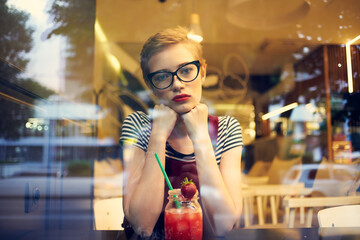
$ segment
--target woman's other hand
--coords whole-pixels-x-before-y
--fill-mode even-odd
[[[167,139],[171,133],[175,125],[175,123],[177,119],[177,113],[170,108],[162,104],[158,104],[160,105],[155,105],[151,115],[152,121],[152,133],[155,133],[157,137],[163,137]]]
[[[199,103],[201,104],[198,105],[189,112],[182,115],[183,119],[189,135],[193,142],[194,141],[201,140],[205,138],[209,138],[208,127],[208,107],[204,104]]]

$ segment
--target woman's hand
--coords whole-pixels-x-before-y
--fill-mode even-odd
[[[208,128],[208,109],[206,105],[204,104],[199,104],[189,112],[182,115],[183,119],[189,135],[192,140],[200,140],[206,137],[207,138],[209,137]]]
[[[167,139],[171,133],[175,125],[175,123],[177,119],[177,113],[170,108],[162,104],[158,105],[155,105],[155,106],[151,115],[152,121],[152,133],[154,133],[159,137],[163,137]]]

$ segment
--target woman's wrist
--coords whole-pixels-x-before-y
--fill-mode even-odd
[[[193,138],[192,140],[195,152],[198,149],[206,150],[207,152],[207,147],[208,147],[212,146],[210,136],[207,134],[202,134],[198,136]]]
[[[155,142],[159,144],[166,143],[167,139],[168,138],[166,134],[160,131],[155,131],[153,130],[150,135],[149,142],[152,141],[150,142]]]

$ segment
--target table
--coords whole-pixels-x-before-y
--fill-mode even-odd
[[[270,228],[268,229],[235,229],[233,230],[225,236],[224,240],[264,240],[262,239],[271,240],[318,240],[351,240],[360,239],[360,228],[301,228]]]
[[[283,239],[288,240],[312,240],[316,239],[327,240],[351,240],[360,239],[360,228],[328,228],[324,229],[314,228],[273,228],[269,229],[235,229],[230,232],[223,238],[214,238],[214,240],[264,240],[262,239],[273,240]],[[85,231],[62,230],[64,231],[54,230],[44,231],[38,230],[0,230],[0,239],[13,240],[26,240],[30,239],[43,240],[53,239],[58,240],[66,239],[77,240],[77,239],[82,240],[84,239],[89,240],[126,240],[125,236],[123,231]],[[204,240],[213,240],[208,238]]]

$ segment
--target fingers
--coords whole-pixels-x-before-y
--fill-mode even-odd
[[[180,116],[183,118],[183,119],[190,137],[192,140],[202,135],[202,133],[207,132],[207,128],[208,110],[207,106],[204,104],[199,104],[193,109],[189,112]]]
[[[196,106],[190,111],[182,115],[183,119],[194,118],[198,118],[198,120],[200,120],[199,118],[207,119],[208,113],[208,109],[207,105],[203,104],[199,104]]]
[[[153,131],[154,131],[162,136],[166,136],[167,137],[169,136],[174,126],[177,119],[177,114],[175,111],[168,107],[162,104],[158,104],[160,105],[155,105],[154,109],[150,112],[151,117],[153,125]]]
[[[154,108],[149,110],[150,115],[153,120],[156,119],[165,117],[171,115],[177,116],[176,115],[175,111],[174,111],[170,108],[162,104],[158,104],[160,105],[155,105]]]

